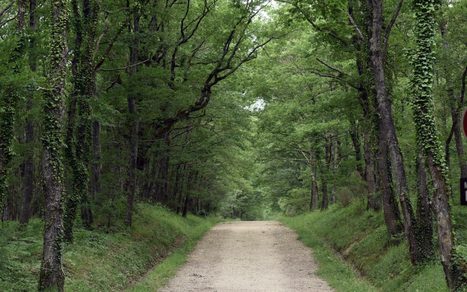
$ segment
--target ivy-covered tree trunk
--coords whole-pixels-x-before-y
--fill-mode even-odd
[[[416,19],[415,31],[417,47],[417,52],[413,62],[414,73],[413,78],[413,89],[414,93],[413,108],[417,142],[423,152],[429,168],[435,191],[433,200],[437,221],[438,237],[441,259],[448,286],[451,290],[455,290],[466,283],[462,278],[460,267],[456,261],[455,241],[452,226],[449,202],[448,198],[450,191],[447,176],[447,170],[435,122],[432,86],[433,86],[434,54],[433,46],[435,38],[435,15],[438,5],[438,0],[413,0],[413,7]]]
[[[62,242],[63,236],[62,207],[62,197],[64,189],[62,155],[63,145],[64,100],[65,96],[67,43],[66,38],[67,16],[67,2],[63,0],[51,0],[50,4],[52,15],[50,21],[51,25],[49,70],[48,77],[48,84],[51,88],[45,93],[43,131],[42,139],[44,151],[43,164],[44,189],[45,195],[43,252],[40,272],[39,291],[64,291],[64,278],[62,260]]]
[[[76,156],[76,131],[77,109],[77,104],[80,93],[80,71],[81,49],[83,38],[83,31],[81,15],[78,4],[78,0],[71,0],[72,22],[75,35],[73,46],[73,57],[71,62],[71,66],[73,89],[71,93],[67,111],[67,119],[65,139],[65,147],[66,177],[72,177],[71,178],[67,185],[67,196],[65,201],[64,224],[64,240],[68,242],[73,242],[73,229],[77,205],[78,203],[78,196],[76,190],[76,180],[78,168],[78,162]]]
[[[88,168],[89,164],[89,155],[91,148],[91,110],[89,102],[95,95],[95,84],[94,53],[97,24],[97,5],[96,1],[82,0],[82,17],[78,10],[78,5],[75,0],[72,4],[73,14],[76,34],[75,45],[75,49],[81,51],[77,53],[73,80],[74,84],[73,95],[71,103],[72,108],[69,117],[69,134],[72,138],[68,137],[67,145],[72,177],[72,183],[70,192],[67,199],[65,213],[65,240],[69,242],[73,242],[73,230],[78,204],[81,203],[81,216],[84,227],[90,228],[92,221],[92,213],[88,194],[89,174]],[[81,35],[83,31],[87,32],[84,37]],[[74,124],[76,121],[76,131]]]

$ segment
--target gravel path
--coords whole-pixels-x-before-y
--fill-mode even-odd
[[[317,277],[315,273],[317,266],[312,257],[310,250],[297,240],[297,235],[290,229],[275,221],[243,221],[218,224],[206,234],[189,257],[187,262],[170,281],[167,286],[159,291],[166,292],[213,291],[222,292],[239,292],[243,291],[274,292],[303,291],[333,291],[326,282]]]

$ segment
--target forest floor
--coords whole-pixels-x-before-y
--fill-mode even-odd
[[[333,291],[328,284],[316,275],[317,265],[312,256],[310,249],[306,247],[298,240],[295,232],[276,221],[235,221],[217,225],[205,235],[189,258],[187,262],[170,281],[167,286],[159,291],[165,292],[190,291],[284,291]]]

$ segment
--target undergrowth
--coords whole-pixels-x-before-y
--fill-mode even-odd
[[[314,254],[320,265],[318,273],[325,279],[338,291],[409,291],[438,292],[449,291],[446,285],[443,270],[438,259],[419,267],[411,266],[406,241],[399,244],[390,244],[381,212],[366,211],[363,201],[353,203],[346,207],[335,205],[324,211],[316,211],[293,217],[282,217],[281,221],[297,231],[302,241],[307,245],[313,248]],[[466,209],[456,205],[453,210],[456,234],[459,242],[466,243],[467,227],[463,219]]]
[[[143,204],[138,206],[134,219],[133,228],[107,234],[104,230],[96,230],[92,231],[76,228],[75,233],[75,242],[65,246],[64,261],[64,268],[66,276],[65,291],[110,291],[123,290],[134,285],[133,283],[139,281],[147,272],[151,270],[173,251],[183,250],[190,246],[218,220],[214,218],[203,218],[189,215],[186,219],[163,208]],[[7,222],[0,226],[0,291],[36,291],[39,272],[42,247],[42,235],[43,224],[41,220],[34,219],[27,226],[22,228],[15,222]],[[167,278],[161,278],[158,283],[163,283]]]

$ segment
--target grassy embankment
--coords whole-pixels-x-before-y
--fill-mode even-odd
[[[421,267],[413,267],[410,263],[406,241],[396,245],[389,244],[386,230],[381,213],[366,211],[363,202],[355,202],[347,207],[333,206],[328,210],[323,212],[317,211],[293,217],[285,217],[281,219],[285,224],[297,231],[301,240],[313,249],[314,255],[320,265],[318,273],[322,278],[326,280],[338,291],[404,291],[437,292],[448,291],[444,278],[443,271],[438,259]],[[455,206],[453,210],[456,226],[456,234],[459,241],[467,244],[467,207]]]
[[[89,231],[77,228],[75,232],[75,243],[65,246],[64,261],[67,291],[113,291],[142,288],[142,291],[152,291],[164,284],[175,272],[177,267],[183,263],[186,255],[201,236],[218,220],[214,218],[202,218],[189,215],[186,219],[163,208],[146,205],[139,205],[131,230],[108,233],[99,230]],[[42,241],[41,237],[43,225],[42,221],[35,219],[24,229],[20,229],[16,222],[8,222],[0,226],[0,291],[37,291],[37,284],[42,246]]]

